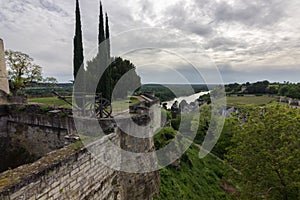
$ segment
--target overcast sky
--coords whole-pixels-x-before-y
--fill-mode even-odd
[[[170,1],[154,0],[102,0],[104,10],[108,12],[112,39],[112,50],[113,56],[122,56],[129,59],[136,65],[144,83],[148,82],[167,83],[180,82],[176,75],[185,74],[189,82],[197,83],[204,82],[195,75],[194,71],[195,67],[205,80],[217,75],[213,69],[217,65],[225,82],[240,82],[261,80],[298,82],[300,73],[300,21],[300,0],[174,0]],[[73,49],[75,0],[0,0],[0,37],[4,39],[6,49],[22,51],[34,58],[36,63],[43,66],[44,76],[54,76],[62,82],[66,82],[72,79],[72,63]],[[92,56],[91,52],[97,45],[99,1],[95,0],[80,0],[84,45],[84,50],[86,60]]]

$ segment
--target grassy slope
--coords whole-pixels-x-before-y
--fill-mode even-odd
[[[225,169],[227,168],[224,164],[212,156],[208,156],[203,159],[199,159],[198,154],[199,148],[194,145],[188,149],[186,153],[187,157],[183,157],[181,160],[180,169],[176,170],[175,168],[170,166],[166,168],[160,170],[161,181],[160,192],[160,196],[155,198],[155,200],[186,200],[184,199],[193,200],[208,200],[212,199],[217,200],[231,199],[231,197],[220,187],[221,183],[221,179]]]
[[[227,105],[230,106],[248,105],[265,105],[269,103],[273,102],[277,100],[276,97],[262,96],[229,96],[225,98],[228,100],[227,101]]]

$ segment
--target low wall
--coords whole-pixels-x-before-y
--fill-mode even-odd
[[[36,162],[31,164],[22,166],[13,170],[6,171],[0,175],[0,199],[39,199],[41,200],[60,199],[114,199],[118,196],[117,178],[118,172],[107,167],[102,164],[91,155],[86,148],[76,150],[77,146],[73,144],[58,150],[50,153]],[[100,151],[104,143],[109,141],[118,145],[118,138],[116,134],[111,134],[89,145],[89,148],[100,148]],[[104,156],[107,152],[101,152]]]
[[[8,107],[3,105],[0,105],[0,137],[7,137],[7,128],[8,112]]]
[[[127,158],[118,153],[116,158],[117,147],[127,151],[141,153],[155,151],[153,139],[154,132],[157,126],[148,126],[148,129],[143,129],[141,125],[148,125],[150,118],[155,118],[155,123],[160,121],[160,111],[157,106],[150,110],[149,117],[141,116],[137,116],[132,120],[140,125],[135,128],[128,122],[132,119],[127,116],[123,119],[119,119],[119,125],[124,129],[116,128],[114,132],[88,145],[84,149],[80,141],[49,153],[34,163],[21,166],[15,169],[6,171],[0,175],[0,199],[37,199],[42,200],[47,199],[100,199],[111,200],[115,199],[124,200],[151,200],[153,195],[159,192],[159,172],[139,173],[127,173],[122,171],[128,171],[128,165],[124,166],[117,170],[112,169],[104,165],[107,160],[122,161]],[[17,137],[19,133],[24,138],[30,139],[29,135],[26,135],[26,131],[18,131],[15,124],[29,125],[31,132],[34,126],[49,128],[67,129],[66,133],[73,130],[73,122],[66,119],[53,118],[45,116],[40,116],[36,114],[32,116],[26,114],[22,115],[18,112],[10,112],[8,119],[8,123],[15,128],[9,128],[11,134]],[[102,127],[114,123],[110,120],[99,121],[82,119],[77,121],[76,125],[80,128],[79,133],[83,130],[90,128],[89,124],[100,123]],[[150,159],[146,158],[142,158],[140,167],[150,167],[157,164],[155,154]],[[129,131],[150,137],[140,138],[129,135]],[[41,135],[41,139],[48,138],[41,132],[33,131],[36,135]],[[93,150],[98,155],[92,155],[89,150]],[[36,141],[38,136],[34,136],[36,139],[30,138]],[[89,130],[94,133],[97,130]],[[101,159],[101,163],[97,160]]]
[[[3,162],[0,166],[0,172],[12,168],[12,169],[24,164],[31,163],[42,157],[47,153],[63,147],[72,142],[64,137],[75,131],[72,118],[68,116],[67,112],[55,113],[49,113],[50,108],[33,105],[18,105],[8,104],[6,105],[0,105],[0,160]]]

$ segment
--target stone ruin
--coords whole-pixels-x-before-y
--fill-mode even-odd
[[[7,103],[7,95],[10,93],[9,88],[8,76],[7,73],[5,61],[5,53],[3,40],[0,37],[0,104],[3,103]]]

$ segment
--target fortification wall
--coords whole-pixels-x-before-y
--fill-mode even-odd
[[[23,105],[8,105],[6,106],[1,106],[3,111],[1,117],[1,110],[0,113],[0,124],[2,125],[0,129],[0,137],[9,138],[12,145],[21,147],[27,150],[28,152],[36,157],[42,157],[47,153],[60,148],[64,147],[68,142],[65,137],[75,131],[74,125],[72,117],[71,117],[66,114],[59,114],[50,113],[46,112],[42,113],[41,108],[36,106],[28,106],[27,109],[32,109],[28,112]]]
[[[38,199],[42,200],[61,199],[114,199],[117,195],[117,176],[118,172],[107,167],[102,164],[92,156],[86,148],[76,150],[76,145],[71,145],[59,150],[51,152],[41,159],[34,163],[20,167],[14,170],[10,170],[5,172],[0,175],[0,199]],[[118,138],[116,134],[111,134],[89,145],[89,147],[102,149],[103,144],[107,142],[113,142],[118,146]],[[107,151],[101,152],[104,156]]]
[[[127,158],[120,154],[112,153],[117,151],[116,147],[120,147],[124,150],[132,152],[137,152],[141,153],[154,151],[154,145],[153,138],[154,132],[157,127],[148,125],[148,129],[144,129],[140,126],[132,127],[128,121],[132,119],[127,117],[119,121],[119,125],[125,129],[116,128],[113,133],[103,137],[88,145],[84,148],[79,142],[72,144],[61,149],[50,152],[34,163],[21,166],[15,169],[6,171],[0,175],[0,199],[57,199],[101,199],[139,200],[152,199],[153,195],[159,192],[159,172],[155,172],[143,173],[142,168],[151,168],[151,165],[157,165],[154,152],[150,158],[146,157],[140,160],[141,173],[127,173],[129,165],[122,166],[117,170],[111,168],[105,164],[107,160],[126,161]],[[17,112],[9,116],[8,120],[15,118],[13,123],[38,124],[42,126],[51,127],[67,128],[69,122],[63,121],[53,121],[59,119],[53,119],[43,116],[20,116]],[[140,125],[147,125],[149,122],[149,118],[144,116],[135,116],[134,121]],[[130,131],[139,134],[144,135],[149,137],[140,138],[129,135]],[[85,128],[90,124],[83,119],[78,127]],[[20,131],[12,131],[13,135],[17,135]],[[157,108],[150,112],[161,112]],[[110,124],[109,120],[105,120],[105,124]],[[97,153],[92,155],[89,150]],[[156,113],[154,116],[158,117],[161,116]],[[41,134],[38,131],[34,134]],[[101,159],[100,163],[96,158]],[[21,135],[26,136],[25,132]]]
[[[5,61],[5,54],[3,41],[0,37],[0,90],[6,93],[7,94],[9,94],[9,85],[7,75],[7,73]],[[2,98],[0,93],[0,101],[5,101],[5,98]]]

